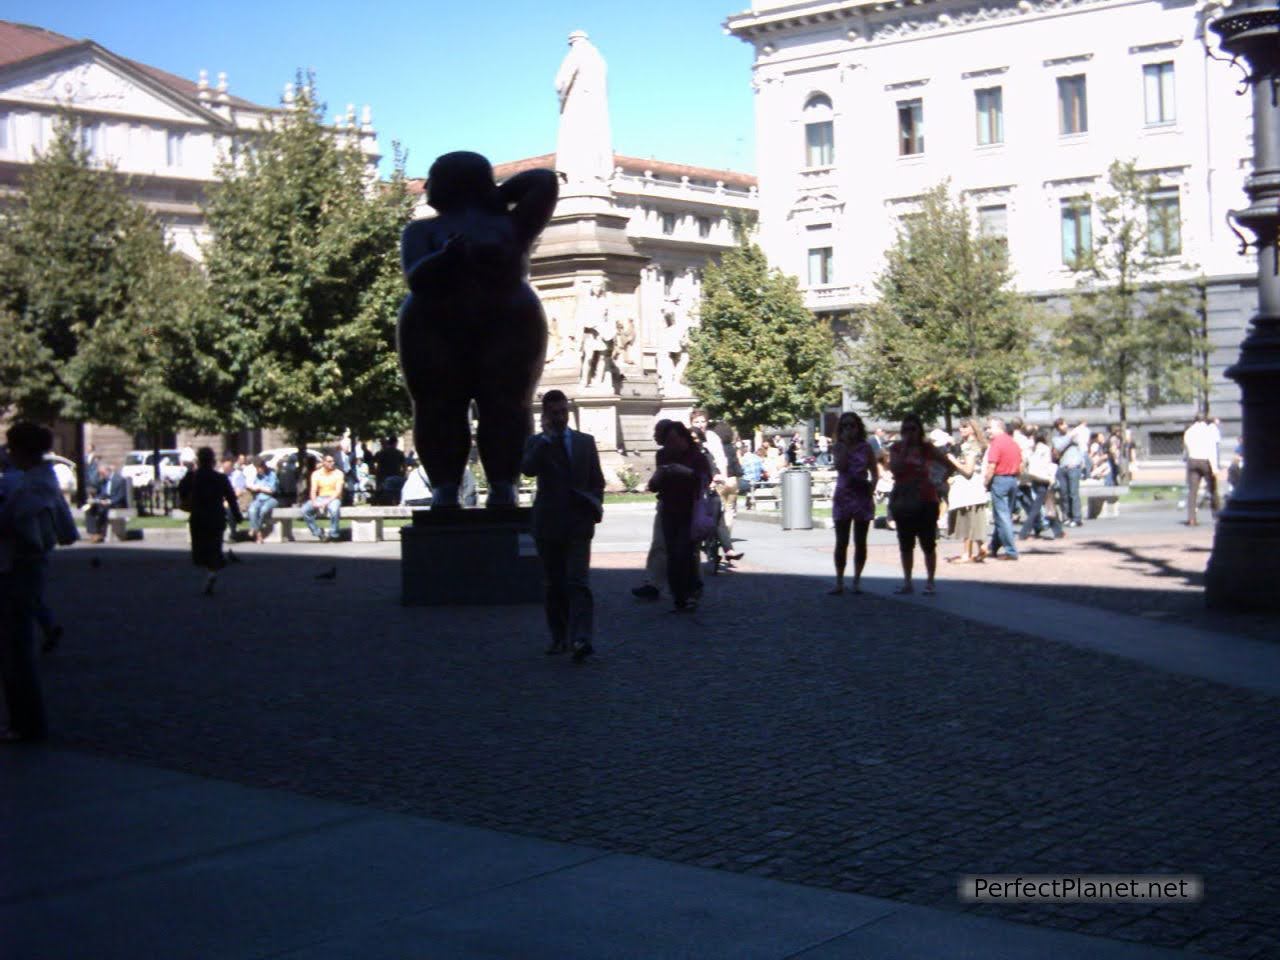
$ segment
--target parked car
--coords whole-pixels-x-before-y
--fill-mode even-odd
[[[278,470],[280,458],[289,458],[290,464],[296,464],[297,447],[280,447],[261,451],[257,456],[262,456],[273,470]],[[326,451],[315,448],[308,448],[308,454],[315,457],[317,463],[321,462]]]
[[[135,489],[150,486],[155,478],[156,451],[133,450],[126,454],[121,472]],[[161,479],[164,484],[177,484],[186,473],[186,467],[180,463],[180,450],[159,450]]]

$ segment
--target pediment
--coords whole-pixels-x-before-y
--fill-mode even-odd
[[[55,55],[21,63],[0,74],[0,99],[48,108],[66,107],[99,113],[183,123],[218,122],[216,116],[193,101],[165,87],[124,61],[119,60],[94,47],[80,47]]]
[[[797,197],[790,207],[788,213],[788,219],[793,219],[820,212],[838,212],[843,210],[844,202],[833,192],[824,191],[819,193],[805,193]]]

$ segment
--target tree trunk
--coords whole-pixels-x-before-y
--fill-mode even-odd
[[[949,406],[945,412],[945,430],[949,433],[953,432],[952,411]]]
[[[77,490],[77,503],[84,503],[87,499],[88,495],[85,458],[86,451],[85,436],[85,423],[82,419],[74,422],[74,433],[73,452]]]

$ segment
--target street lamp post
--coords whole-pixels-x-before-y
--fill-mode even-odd
[[[1252,95],[1254,144],[1253,169],[1244,186],[1251,205],[1231,215],[1235,222],[1255,235],[1251,245],[1257,250],[1259,310],[1242,345],[1239,361],[1225,373],[1240,385],[1245,459],[1241,479],[1218,521],[1206,578],[1206,603],[1214,609],[1280,609],[1280,265],[1277,258],[1280,228],[1280,8],[1275,0],[1236,0],[1210,26],[1221,39],[1221,48],[1246,65]]]

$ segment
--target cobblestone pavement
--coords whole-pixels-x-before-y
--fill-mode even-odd
[[[956,879],[966,873],[1200,873],[1206,878],[1206,900],[1181,906],[1032,905],[966,908],[1012,920],[1243,958],[1280,956],[1280,845],[1275,799],[1280,783],[1280,703],[1274,698],[959,620],[876,596],[827,598],[825,579],[743,571],[709,581],[707,601],[695,617],[679,617],[629,598],[641,557],[633,553],[596,557],[598,656],[581,668],[545,655],[539,612],[532,607],[421,609],[397,605],[399,563],[346,548],[296,546],[256,552],[227,572],[222,596],[198,597],[199,576],[179,549],[78,547],[56,558],[53,599],[68,623],[63,649],[43,662],[57,742],[201,774],[605,848],[958,910]],[[973,575],[1009,577],[1039,561],[1030,559]],[[337,579],[315,578],[336,557]],[[1011,626],[1028,612],[1010,610]]]

